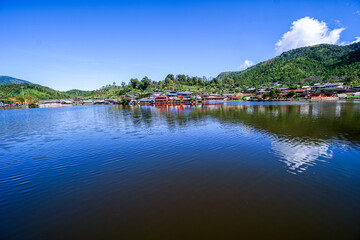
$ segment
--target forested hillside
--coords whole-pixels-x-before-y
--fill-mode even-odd
[[[62,92],[64,94],[68,95],[72,98],[74,98],[78,96],[86,97],[89,96],[96,94],[96,91],[95,90],[91,91],[88,91],[76,89],[71,89],[73,90],[70,90]]]
[[[24,84],[20,84],[0,85],[0,95],[4,98],[14,98],[20,101],[21,103],[23,100],[21,86],[25,87],[23,89],[25,98],[31,102],[37,102],[38,100],[49,99],[68,98],[69,96],[68,94],[45,87],[40,85],[34,84],[22,83]]]
[[[279,56],[264,62],[258,64],[243,71],[237,72],[223,72],[217,77],[223,80],[227,78],[232,78],[237,86],[257,86],[268,83],[277,82],[289,85],[305,83],[328,81],[343,81],[348,82],[357,81],[360,75],[360,43],[354,44],[345,46],[331,45],[326,44],[296,49],[283,53]]]

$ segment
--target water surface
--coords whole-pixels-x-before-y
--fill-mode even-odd
[[[333,103],[246,103],[222,105],[171,107],[80,106],[65,108],[8,110],[0,112],[0,239],[231,239],[353,239],[360,239],[360,103],[352,102]]]

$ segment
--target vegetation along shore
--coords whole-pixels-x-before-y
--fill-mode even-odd
[[[155,104],[203,104],[234,101],[281,101],[290,100],[331,101],[339,99],[360,99],[360,42],[344,46],[324,44],[287,51],[275,58],[262,62],[243,71],[225,72],[221,73],[215,78],[198,77],[181,74],[176,75],[168,74],[165,79],[157,81],[145,77],[141,79],[132,78],[128,83],[122,82],[118,85],[114,82],[97,90],[87,91],[75,89],[67,91],[59,91],[23,80],[5,76],[0,76],[0,107],[6,107],[27,104],[33,104],[43,106],[49,105],[102,104],[140,104],[144,105]]]

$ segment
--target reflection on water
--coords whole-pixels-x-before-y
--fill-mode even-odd
[[[191,120],[198,120],[198,117],[206,117],[209,115],[215,116],[220,119],[222,124],[234,124],[243,123],[252,127],[254,131],[265,131],[269,134],[276,137],[271,137],[272,141],[272,148],[279,160],[285,163],[289,171],[293,173],[300,173],[306,170],[310,166],[316,165],[318,162],[332,159],[333,153],[330,149],[331,142],[335,141],[337,145],[345,143],[358,146],[360,137],[359,110],[359,104],[330,103],[324,104],[304,104],[264,105],[214,105],[193,107],[185,106],[189,111],[185,112]],[[161,108],[147,107],[143,107],[143,109],[149,108],[170,116],[176,114],[178,121],[184,114],[184,107],[172,106],[164,106]]]
[[[360,103],[355,102],[321,103],[238,103],[223,105],[189,106],[81,106],[65,108],[37,109],[26,109],[0,112],[0,239],[215,239],[266,239],[270,236],[279,239],[356,239],[360,237]]]
[[[306,170],[310,166],[316,165],[318,161],[325,161],[320,159],[320,157],[324,158],[331,159],[333,155],[331,150],[329,148],[329,144],[323,143],[308,144],[298,141],[294,140],[282,141],[274,140],[272,143],[272,148],[277,156],[279,156],[280,161],[283,161],[286,165],[289,171],[293,173],[300,173]]]

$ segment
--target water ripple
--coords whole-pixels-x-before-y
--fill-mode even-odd
[[[184,238],[183,232],[194,232],[194,238],[217,236],[219,230],[224,238],[234,236],[252,236],[254,228],[262,239],[275,234],[281,225],[285,230],[287,236],[280,234],[280,239],[295,235],[305,239],[311,237],[344,239],[356,237],[360,216],[360,160],[360,108],[354,103],[329,104],[295,103],[232,103],[225,105],[215,105],[190,107],[168,106],[159,107],[90,106],[50,109],[35,109],[12,111],[0,111],[0,218],[0,233],[4,233],[6,239],[50,239],[93,238],[97,236],[106,239],[116,238],[133,239],[156,238],[163,235],[164,229]]]

